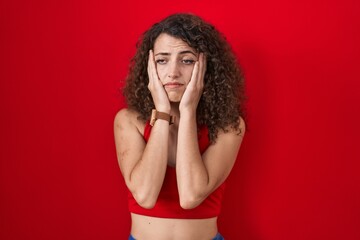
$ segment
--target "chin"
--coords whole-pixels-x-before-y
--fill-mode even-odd
[[[179,103],[181,99],[182,98],[178,99],[169,99],[170,103]]]
[[[168,94],[169,101],[172,103],[179,103],[181,100],[183,94],[179,95],[180,94]]]

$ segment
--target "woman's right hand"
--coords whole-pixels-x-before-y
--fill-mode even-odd
[[[168,98],[167,94],[158,76],[155,63],[153,52],[151,49],[149,52],[148,68],[147,68],[149,79],[148,89],[150,90],[154,103],[156,110],[162,112],[170,113],[170,102]]]

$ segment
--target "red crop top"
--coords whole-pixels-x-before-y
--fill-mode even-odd
[[[129,211],[137,214],[155,217],[166,218],[189,219],[199,219],[215,217],[220,215],[222,199],[225,187],[225,182],[221,185],[212,193],[198,206],[192,209],[184,209],[180,207],[175,168],[168,166],[166,172],[164,182],[156,203],[152,209],[146,209],[141,207],[135,200],[130,191],[128,191],[128,197]],[[208,132],[208,128],[202,127],[198,135],[200,152],[203,153],[209,145]],[[151,129],[149,122],[146,123],[144,134],[145,141],[149,140]]]

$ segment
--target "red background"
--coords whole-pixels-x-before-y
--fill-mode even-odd
[[[219,227],[226,239],[270,240],[275,239],[360,239],[360,152],[358,139],[360,135],[359,87],[360,43],[360,5],[358,0],[246,1],[159,1],[67,1],[0,1],[1,32],[0,45],[1,50],[0,121],[0,239],[126,239],[130,226],[125,187],[117,164],[113,139],[113,117],[124,104],[118,91],[127,72],[129,61],[135,50],[135,44],[140,34],[155,22],[171,13],[192,11],[212,23],[225,34],[237,55],[246,75],[248,98],[248,130],[235,167],[229,180],[222,214],[219,219]]]

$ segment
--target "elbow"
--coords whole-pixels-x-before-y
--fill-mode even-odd
[[[143,202],[139,203],[138,201],[138,203],[142,208],[146,209],[150,209],[154,208],[155,204],[155,202]]]
[[[203,199],[198,196],[192,195],[193,196],[181,197],[180,195],[180,204],[181,208],[188,210],[193,209],[200,205],[203,200]]]
[[[138,205],[145,209],[151,209],[155,207],[157,200],[158,196],[158,192],[157,194],[151,189],[146,188],[142,187],[141,188],[137,187],[136,187],[129,181],[127,184],[128,188],[132,195],[134,200],[135,200]]]
[[[149,197],[148,195],[144,194],[137,194],[133,193],[134,198],[136,201],[142,208],[146,209],[150,209],[154,208],[154,207],[156,203],[157,199],[153,197]]]

